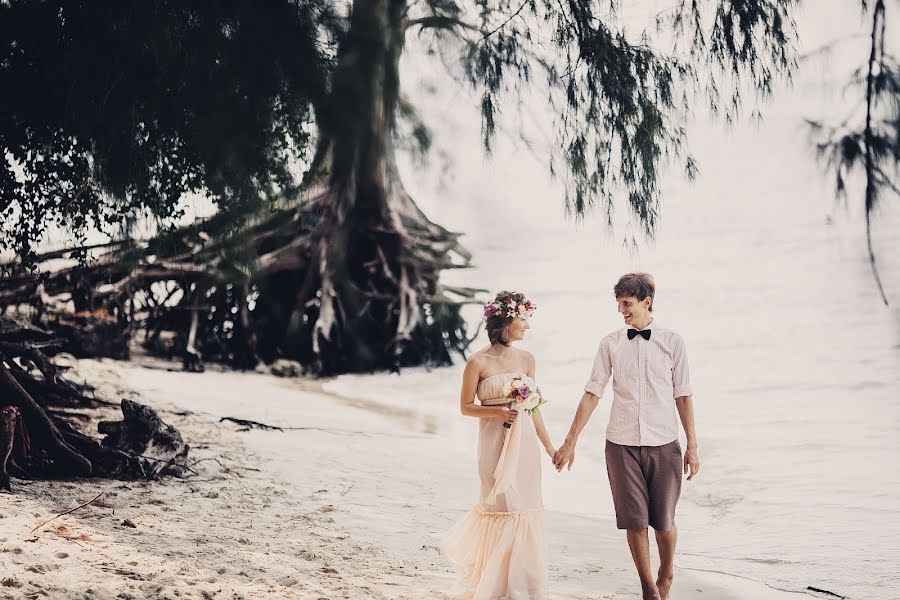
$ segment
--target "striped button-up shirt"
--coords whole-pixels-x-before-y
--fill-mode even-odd
[[[676,440],[678,436],[678,417],[675,398],[692,395],[685,344],[680,335],[651,321],[647,328],[651,330],[651,337],[647,341],[639,334],[629,341],[626,327],[610,334],[601,341],[585,391],[601,397],[611,377],[613,382],[613,397],[606,439],[616,444],[634,446],[660,446]]]

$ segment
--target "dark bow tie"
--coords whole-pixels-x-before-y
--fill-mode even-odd
[[[631,340],[635,338],[635,337],[639,335],[645,339],[645,340],[649,340],[651,336],[651,330],[649,329],[640,330],[632,329],[628,329],[627,332],[628,339]]]

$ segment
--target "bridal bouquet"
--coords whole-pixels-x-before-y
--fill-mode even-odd
[[[547,402],[542,396],[540,389],[532,378],[524,376],[512,380],[505,385],[504,390],[504,398],[510,401],[510,408],[519,412],[524,411],[530,415],[536,409]],[[510,423],[504,422],[503,425],[506,429],[511,427]]]

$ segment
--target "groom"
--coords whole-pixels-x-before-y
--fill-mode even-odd
[[[608,335],[600,343],[591,374],[565,442],[554,455],[556,470],[572,466],[579,435],[597,406],[608,382],[612,378],[613,396],[605,452],[607,470],[619,529],[625,529],[632,556],[639,575],[645,600],[668,600],[674,572],[674,559],[677,536],[674,515],[681,488],[682,471],[690,481],[700,470],[685,344],[678,334],[657,324],[652,315],[655,286],[651,275],[633,272],[622,277],[614,288],[619,313],[623,315],[626,327]],[[660,556],[660,567],[655,582],[652,575],[649,550],[648,525],[654,529]],[[683,460],[678,439],[678,416],[688,438]]]

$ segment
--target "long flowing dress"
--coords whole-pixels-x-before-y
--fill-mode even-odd
[[[541,487],[541,456],[540,445],[532,418],[523,411],[509,430],[503,427],[504,418],[480,419],[478,441],[478,469],[481,485],[479,502],[463,519],[451,528],[442,543],[443,550],[459,574],[461,591],[454,598],[461,600],[546,600],[548,596],[547,544],[545,536]],[[487,377],[478,383],[477,396],[482,406],[504,405],[509,402],[502,397],[503,386],[521,373],[502,373]]]

